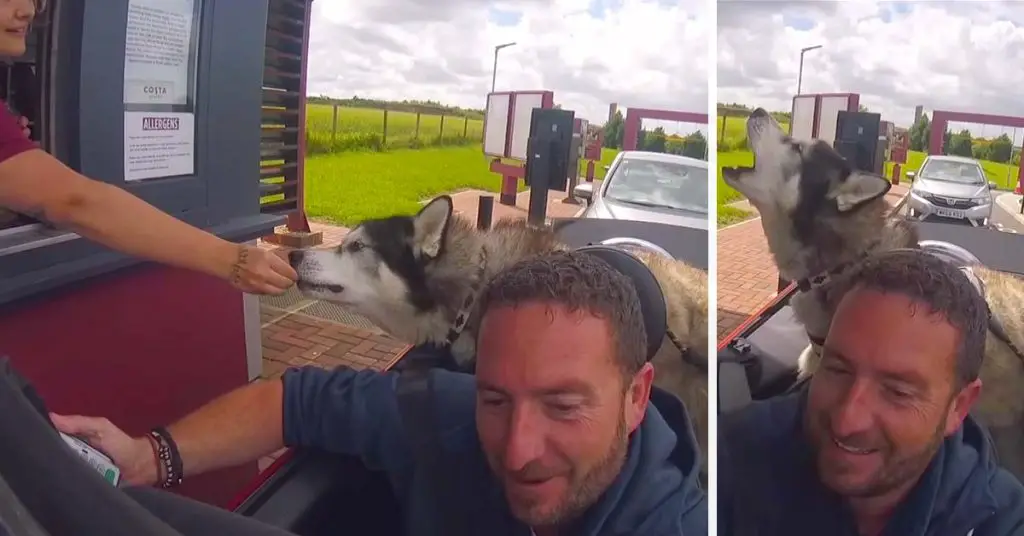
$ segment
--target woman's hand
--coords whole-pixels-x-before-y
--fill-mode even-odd
[[[57,429],[66,434],[76,436],[110,457],[121,472],[121,486],[151,486],[157,483],[159,478],[159,471],[152,444],[147,437],[131,438],[108,420],[102,417],[64,416],[51,413],[50,418]]]
[[[246,293],[279,295],[283,293],[294,284],[298,277],[296,271],[277,253],[257,247],[244,245],[239,250],[238,257],[234,266],[229,280],[233,286]]]

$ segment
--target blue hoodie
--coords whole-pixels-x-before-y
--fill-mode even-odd
[[[802,417],[807,389],[800,392],[755,404],[719,419],[719,534],[726,536],[799,536],[804,535],[857,536],[855,524],[842,499],[822,485],[815,472],[812,455],[802,432]],[[1024,488],[1011,474],[997,466],[989,434],[969,416],[959,430],[944,441],[922,478],[890,519],[882,536],[995,536],[1024,535]]]
[[[417,466],[400,416],[396,391],[397,372],[355,371],[344,366],[330,371],[309,367],[289,369],[284,375],[284,437],[288,446],[313,447],[361,458],[369,469],[385,471],[403,507],[410,534],[437,534],[435,498]],[[694,435],[681,402],[660,392],[648,408],[644,421],[630,439],[627,461],[616,480],[573,530],[573,536],[671,536],[707,534],[707,509],[705,492],[698,485],[699,459]],[[479,444],[475,426],[475,389],[474,376],[434,369],[436,415],[443,449],[455,462],[448,472],[459,493],[451,498],[471,522],[472,534],[530,536],[530,529],[510,515],[501,487],[491,472]]]

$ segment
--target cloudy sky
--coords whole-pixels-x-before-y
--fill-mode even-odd
[[[1024,2],[969,1],[857,2],[745,0],[718,0],[717,101],[763,106],[773,110],[789,110],[797,85],[800,49],[807,46],[824,45],[805,54],[802,92],[858,92],[863,105],[902,126],[910,126],[918,103],[928,112],[938,109],[1024,117]],[[990,137],[1013,130],[967,124],[951,124],[952,129],[969,128],[975,136]],[[1024,136],[1023,128],[1016,133],[1018,143]]]
[[[499,55],[496,90],[554,90],[556,103],[593,122],[604,123],[611,101],[625,107],[661,108],[705,113],[708,101],[709,2],[685,0],[315,0],[311,32],[308,93],[344,97],[358,96],[386,99],[429,99],[452,105],[483,108],[491,85],[494,45],[513,41],[519,44],[502,50]],[[695,124],[664,123],[667,131],[693,132]],[[644,123],[645,129],[657,126],[656,122]]]

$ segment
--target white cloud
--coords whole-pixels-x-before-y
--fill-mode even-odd
[[[822,48],[805,54],[802,92],[860,92],[861,104],[904,127],[913,123],[915,105],[923,105],[927,114],[936,109],[1024,117],[1024,99],[1019,98],[1024,84],[1024,11],[1022,2],[973,1],[951,2],[922,1],[910,2],[795,2],[740,0],[718,0],[718,101],[763,106],[772,110],[788,110],[797,85],[800,48],[823,44]],[[1013,129],[953,122],[951,129],[969,128],[973,134],[991,137],[1003,132],[1013,135]],[[1024,137],[1024,129],[1017,129],[1017,143]]]
[[[343,97],[360,96],[388,99],[429,99],[452,105],[483,108],[491,83],[494,45],[511,41],[519,43],[499,52],[497,90],[554,90],[556,103],[593,122],[604,123],[610,102],[622,107],[658,108],[703,113],[707,110],[708,82],[707,49],[710,29],[706,16],[709,2],[684,0],[511,0],[315,0],[311,30],[308,93]],[[645,129],[661,125],[672,131],[693,132],[694,124],[644,122]]]

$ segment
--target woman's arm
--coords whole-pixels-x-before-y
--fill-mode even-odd
[[[228,280],[237,287],[248,292],[279,294],[291,286],[297,275],[285,261],[270,252],[229,242],[174,218],[120,188],[82,176],[42,150],[32,148],[0,161],[0,205],[36,217],[41,217],[60,227],[69,229],[118,251],[169,265],[195,270]]]

